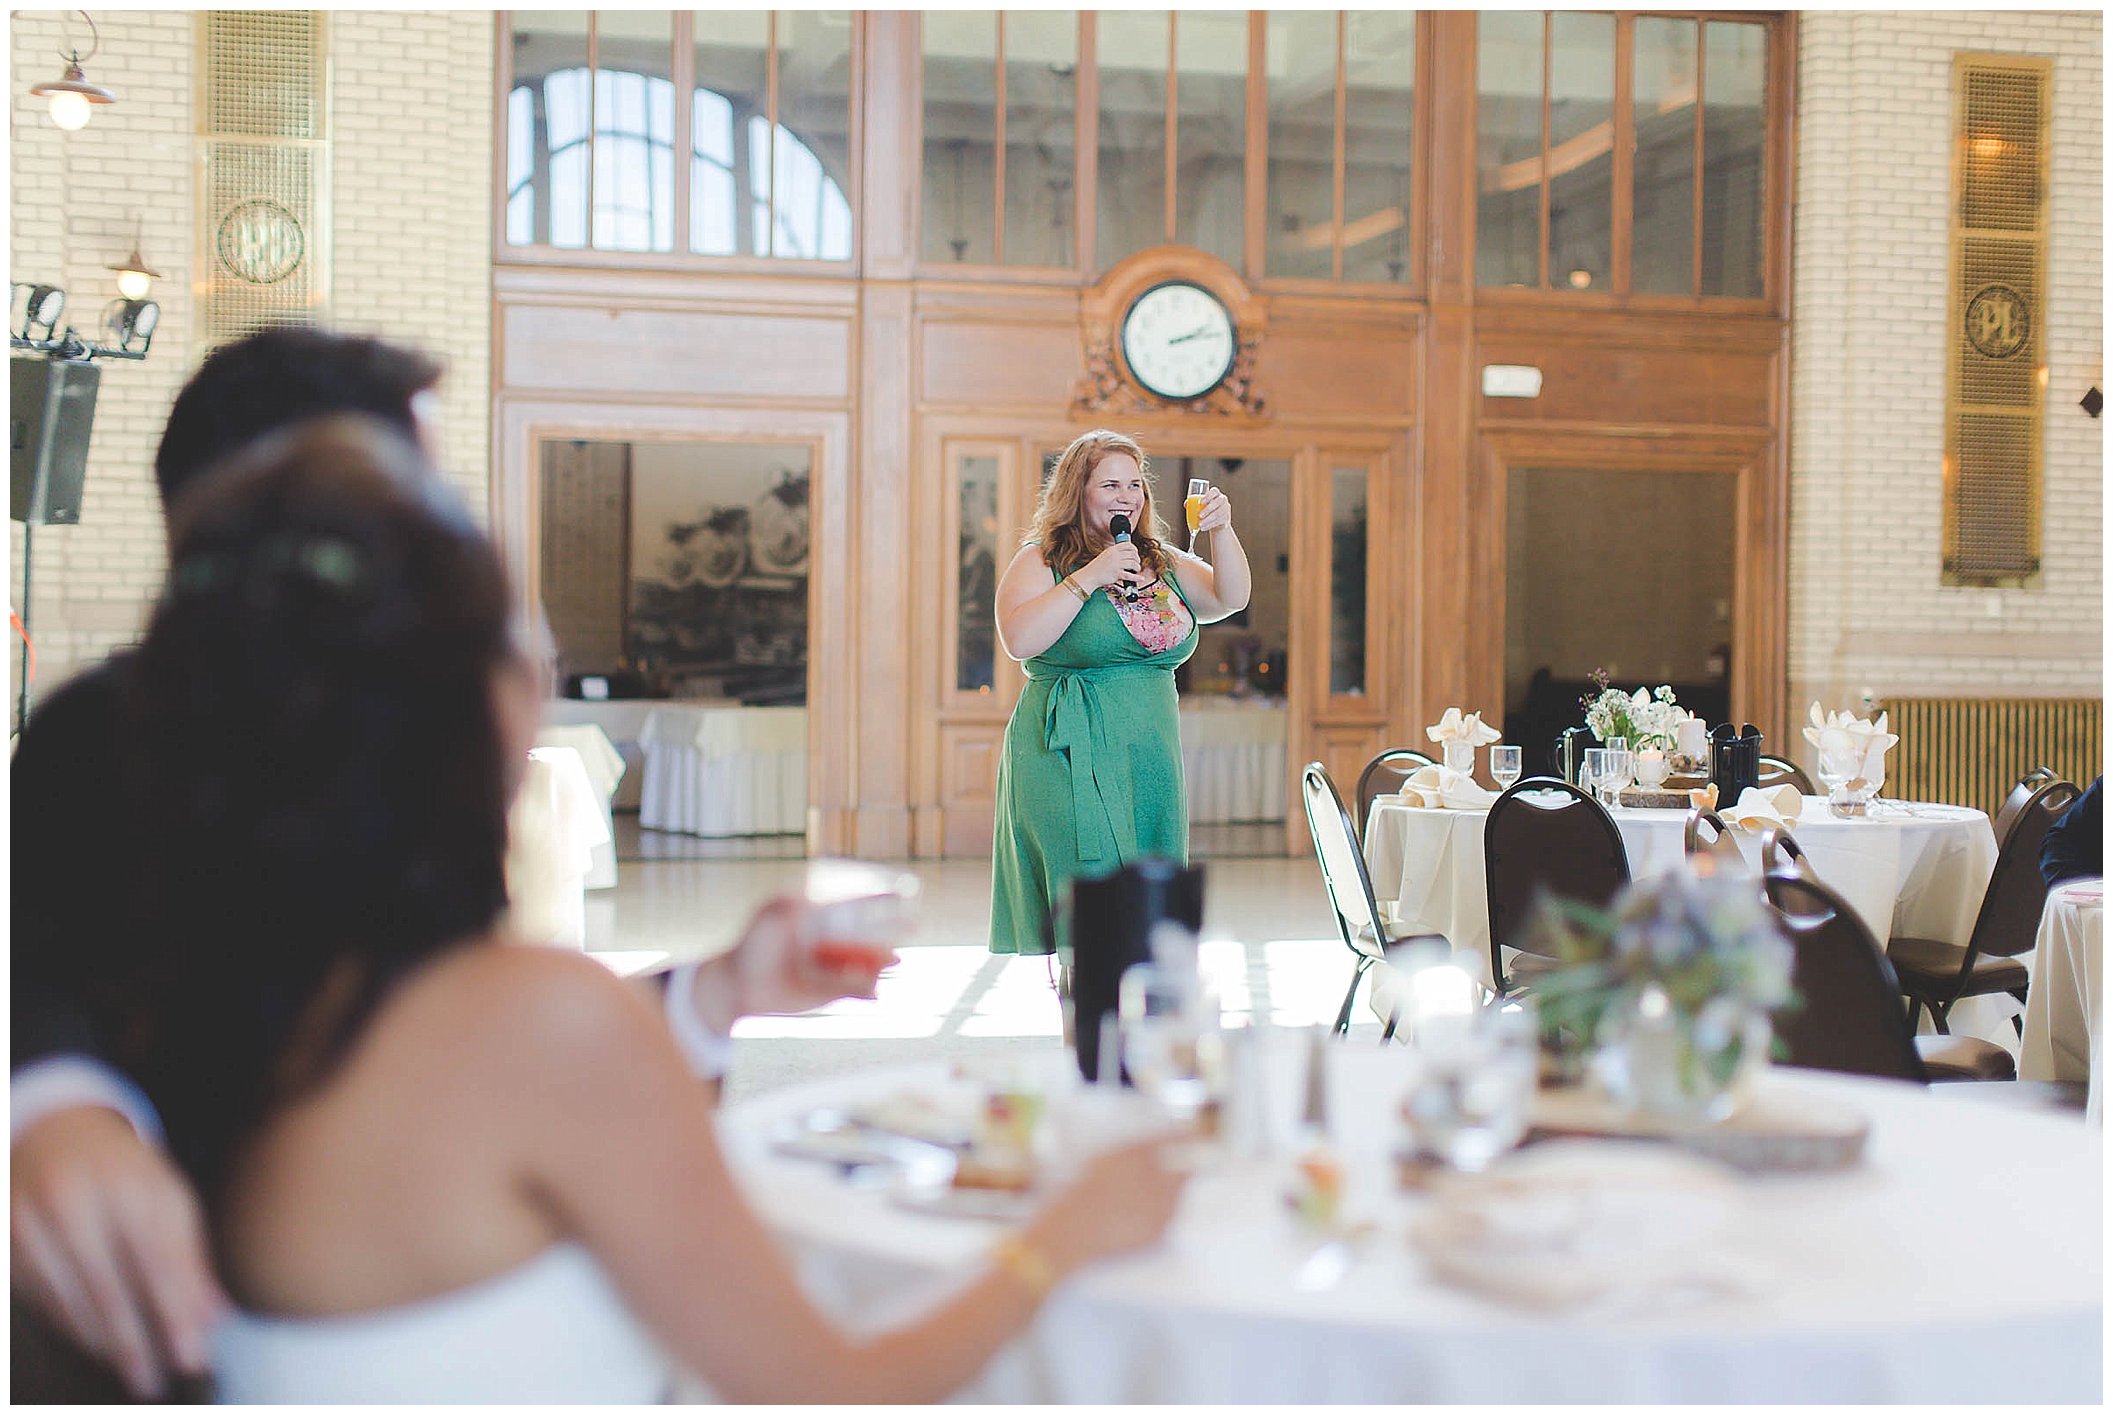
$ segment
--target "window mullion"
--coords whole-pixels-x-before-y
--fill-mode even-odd
[[[1551,216],[1550,203],[1549,154],[1551,131],[1552,49],[1552,12],[1543,12],[1542,56],[1543,60],[1540,137],[1540,151],[1538,165],[1539,221],[1539,288],[1545,291],[1550,288],[1549,251]]]
[[[1703,293],[1705,125],[1704,121],[1707,25],[1696,20],[1695,96],[1695,123],[1693,158],[1691,294],[1699,300]]]
[[[1346,210],[1346,135],[1347,113],[1346,77],[1346,13],[1339,10],[1336,14],[1336,32],[1334,96],[1334,148],[1332,156],[1332,209],[1333,233],[1331,265],[1331,278],[1339,281],[1342,277]]]
[[[1176,241],[1177,217],[1176,185],[1178,174],[1178,61],[1179,57],[1178,12],[1171,9],[1168,13],[1169,45],[1165,86],[1164,141],[1165,145],[1164,168],[1163,243],[1171,245]]]
[[[674,11],[671,39],[674,48],[669,69],[674,90],[671,105],[671,146],[673,222],[672,249],[677,256],[690,254],[690,210],[689,185],[693,155],[694,119],[692,108],[694,93],[694,11]]]
[[[1005,263],[1004,239],[1005,235],[1007,62],[1006,55],[1005,14],[1001,11],[996,14],[994,129],[993,201],[994,215],[992,261],[999,266]]]
[[[769,13],[766,40],[766,154],[765,191],[766,239],[763,254],[767,257],[775,257],[776,215],[775,156],[779,127],[779,95],[778,11],[772,9]]]

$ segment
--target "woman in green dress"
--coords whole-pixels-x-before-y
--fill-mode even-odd
[[[1212,488],[1197,519],[1196,539],[1210,535],[1212,561],[1173,548],[1154,509],[1148,461],[1135,439],[1100,429],[1078,437],[1062,455],[1042,494],[1032,531],[999,582],[996,609],[998,634],[1009,656],[1024,663],[1028,680],[1008,724],[997,787],[990,950],[1003,954],[1049,953],[1045,925],[1051,905],[1077,876],[1101,876],[1146,855],[1187,861],[1188,829],[1174,672],[1195,650],[1198,626],[1236,613],[1248,604],[1252,577],[1223,492]],[[1113,523],[1121,515],[1133,528],[1130,541],[1116,541]]]

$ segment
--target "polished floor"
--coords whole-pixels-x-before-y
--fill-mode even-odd
[[[936,1057],[952,1060],[1061,1046],[1061,1021],[1046,959],[995,957],[985,948],[991,875],[988,859],[905,862],[921,882],[921,925],[872,1001],[843,1002],[804,1016],[753,1018],[738,1024],[728,1099],[835,1073]],[[1279,1026],[1332,1023],[1350,975],[1350,962],[1334,924],[1317,866],[1311,857],[1207,860],[1203,966],[1229,1018],[1256,1017]],[[751,911],[772,894],[798,885],[804,861],[776,856],[768,843],[745,859],[690,855],[619,819],[619,885],[587,895],[589,951],[625,974],[730,947]],[[1352,1030],[1377,1036],[1377,1024],[1363,1020]]]

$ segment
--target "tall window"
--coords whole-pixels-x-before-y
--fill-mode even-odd
[[[1266,268],[1271,276],[1400,283],[1409,279],[1413,212],[1411,174],[1416,15],[1412,12],[1292,12],[1270,13],[1266,22],[1269,181]]]
[[[1484,12],[1478,20],[1478,118],[1477,279],[1483,287],[1757,299],[1765,295],[1767,142],[1765,109],[1771,30],[1764,22],[1561,12]],[[1627,180],[1617,181],[1617,157],[1626,154]]]
[[[512,83],[507,99],[505,229],[508,246],[849,261],[852,247],[851,170],[853,19],[847,11],[518,11],[509,18]]]

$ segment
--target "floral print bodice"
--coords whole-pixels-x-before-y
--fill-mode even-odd
[[[1103,591],[1114,605],[1124,626],[1139,645],[1154,654],[1165,652],[1186,641],[1194,626],[1194,618],[1187,605],[1163,577],[1146,586],[1135,587],[1134,598],[1126,598],[1119,586],[1112,586]]]

